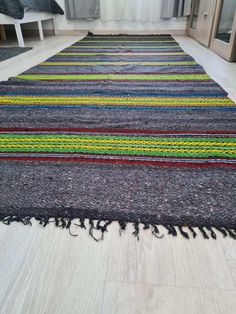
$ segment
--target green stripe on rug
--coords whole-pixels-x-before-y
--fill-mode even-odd
[[[177,138],[147,137],[138,136],[134,137],[122,136],[100,136],[78,135],[61,135],[57,134],[49,135],[30,135],[2,134],[0,137],[0,152],[38,152],[75,153],[79,152],[83,153],[112,154],[116,155],[121,154],[152,156],[192,157],[229,157],[233,158],[236,157],[236,138]]]
[[[205,74],[167,74],[169,75],[163,74],[156,74],[158,75],[153,74],[149,75],[141,74],[126,74],[128,75],[122,74],[75,74],[77,75],[65,74],[58,75],[52,74],[22,74],[17,76],[18,79],[33,80],[107,80],[141,80],[145,81],[154,80],[164,80],[168,81],[175,80],[206,80],[210,79],[209,75]]]

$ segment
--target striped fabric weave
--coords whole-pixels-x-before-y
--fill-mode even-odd
[[[158,225],[162,224],[173,237],[177,235],[176,227],[185,238],[198,235],[193,228],[198,227],[204,238],[217,237],[213,227],[225,235],[236,239],[235,169],[236,165],[236,106],[225,90],[210,78],[199,64],[182,50],[179,44],[170,35],[148,36],[130,35],[100,36],[90,35],[38,65],[0,85],[0,220],[7,224],[13,221],[20,221],[27,225],[34,216],[44,227],[53,219],[56,225],[71,230],[73,218],[80,219],[79,227],[85,228],[85,219],[89,219],[89,232],[94,238],[93,229],[100,230],[103,236],[109,224],[115,220],[119,222],[121,231],[125,229],[128,222],[134,223],[134,235],[138,236],[140,223],[159,237]]]
[[[151,118],[156,110],[162,112],[167,111],[204,111],[208,114],[207,110],[214,111],[236,111],[235,103],[227,97],[227,93],[221,89],[191,57],[186,54],[171,36],[90,36],[59,53],[48,60],[22,74],[2,87],[0,102],[1,109],[15,109],[19,110],[42,109],[51,110],[59,109],[104,110],[108,113],[114,110],[122,111],[147,112]],[[179,165],[219,165],[226,164],[232,166],[236,164],[235,130],[217,130],[217,126],[213,130],[203,127],[202,131],[195,129],[188,134],[185,128],[182,134],[179,129],[161,135],[162,129],[155,125],[156,132],[147,126],[139,133],[138,128],[143,129],[142,120],[140,125],[125,132],[120,128],[118,135],[110,128],[98,132],[86,129],[82,133],[72,129],[51,131],[46,128],[44,132],[37,131],[37,136],[29,129],[25,134],[16,128],[13,133],[6,134],[6,129],[0,130],[2,134],[0,140],[0,158],[28,158],[41,159],[48,158],[60,160],[95,161],[112,162],[165,163]],[[164,130],[168,130],[168,123]]]

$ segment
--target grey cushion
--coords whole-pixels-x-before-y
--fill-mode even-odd
[[[64,14],[64,12],[62,9],[55,0],[0,0],[0,13],[2,13],[10,16],[15,18],[16,19],[23,19],[24,15],[25,8],[32,9],[37,11],[41,11],[53,13],[58,14]]]

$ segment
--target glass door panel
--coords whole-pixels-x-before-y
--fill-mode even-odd
[[[236,0],[223,0],[222,5],[220,17],[219,21],[218,30],[217,28],[216,38],[223,41],[227,43],[231,42],[230,41],[234,19],[235,14],[236,10]]]
[[[200,4],[200,0],[195,0],[194,2],[193,13],[191,26],[193,29],[197,29],[197,23],[199,15]]]

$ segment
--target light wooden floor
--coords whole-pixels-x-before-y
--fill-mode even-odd
[[[14,224],[9,227],[0,224],[0,314],[148,314],[233,314],[236,310],[236,242],[228,238],[223,240],[220,235],[218,240],[203,240],[201,236],[194,240],[186,240],[181,237],[171,238],[167,236],[161,240],[152,237],[149,232],[142,231],[139,243],[131,234],[131,226],[120,238],[118,234],[118,226],[115,224],[111,226],[103,242],[97,243],[90,238],[87,233],[79,230],[79,238],[71,238],[66,231],[59,230],[52,225],[43,230],[37,223],[30,227],[26,227],[19,224]],[[184,37],[176,37],[186,52],[190,53],[197,61],[205,67],[207,72],[227,90],[236,102],[236,64],[229,64],[192,40]],[[0,80],[13,76],[38,63],[77,40],[76,36],[51,38],[42,43],[29,41],[28,45],[34,45],[35,49],[27,53],[27,58],[22,55],[0,64]]]

